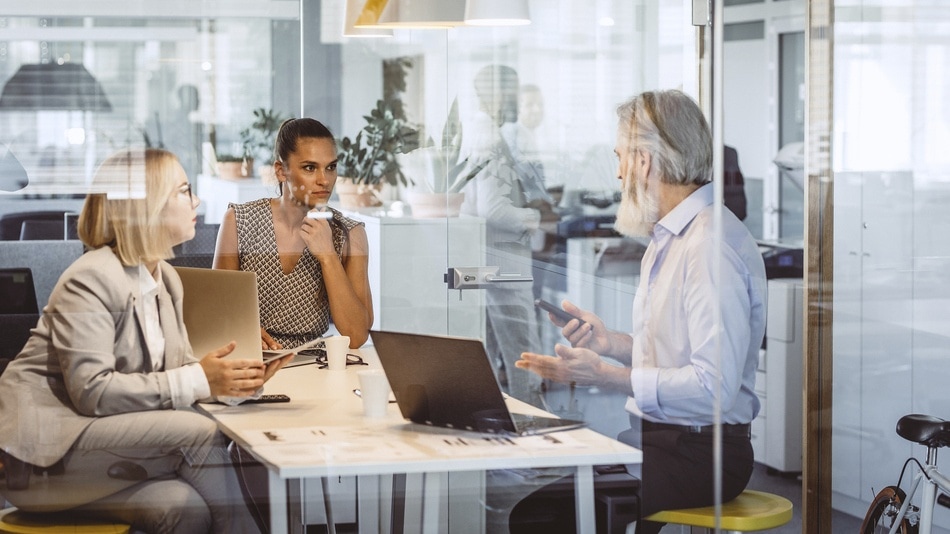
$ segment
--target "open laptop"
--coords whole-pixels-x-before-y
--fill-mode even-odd
[[[268,362],[279,357],[313,347],[323,342],[320,338],[296,349],[262,350],[256,273],[247,271],[219,270],[201,268],[175,267],[183,285],[183,317],[195,357],[199,358],[233,340],[237,342],[236,349],[226,358],[253,359]],[[304,363],[315,363],[315,356],[300,354],[293,359],[300,359]]]
[[[481,432],[527,435],[578,428],[586,424],[582,421],[511,413],[508,409],[482,341],[476,339],[378,331],[371,331],[370,335],[403,416],[414,423]]]

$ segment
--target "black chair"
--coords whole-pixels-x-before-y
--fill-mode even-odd
[[[23,212],[5,213],[0,216],[0,240],[20,240],[22,230],[24,221],[57,221],[59,225],[59,239],[62,239],[65,233],[65,214],[68,212],[60,210],[61,211],[41,211]]]
[[[212,266],[219,224],[205,224],[201,218],[196,226],[196,233],[194,239],[184,242],[173,249],[175,257],[168,261],[172,265],[185,267],[208,268]]]
[[[26,220],[22,222],[20,237],[20,241],[35,240],[63,240],[65,237],[65,225],[63,221],[47,220]]]
[[[74,212],[67,212],[65,215],[65,238],[68,240],[79,240],[77,227],[79,214]]]

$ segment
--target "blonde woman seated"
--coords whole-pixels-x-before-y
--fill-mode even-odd
[[[174,269],[164,260],[172,256],[172,247],[194,237],[197,198],[193,195],[185,173],[175,156],[163,150],[126,150],[109,157],[96,172],[95,185],[100,192],[88,195],[78,221],[79,238],[90,249],[63,273],[25,347],[0,378],[0,446],[7,475],[0,485],[2,496],[22,511],[69,511],[70,516],[87,515],[131,524],[135,532],[257,532],[256,526],[243,499],[221,435],[214,421],[194,411],[194,402],[215,396],[244,397],[254,394],[288,359],[265,365],[252,360],[223,359],[236,347],[233,342],[196,359],[182,319],[182,285]]]
[[[293,348],[326,334],[331,319],[341,335],[349,336],[352,349],[361,346],[367,339],[373,316],[368,274],[368,249],[366,233],[361,222],[351,219],[326,206],[336,182],[337,152],[332,133],[320,122],[310,118],[288,119],[283,123],[276,138],[274,167],[280,190],[278,198],[265,198],[242,204],[231,204],[220,227],[212,268],[252,271],[257,273],[262,331],[262,349]],[[310,211],[319,211],[325,218],[308,218]]]

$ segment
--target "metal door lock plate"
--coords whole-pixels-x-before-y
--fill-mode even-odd
[[[533,282],[532,275],[510,274],[499,274],[499,267],[495,266],[481,266],[479,267],[450,268],[444,276],[444,280],[448,285],[448,289],[483,289],[502,282]]]

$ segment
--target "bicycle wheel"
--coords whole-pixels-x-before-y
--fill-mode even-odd
[[[876,495],[869,508],[862,524],[860,534],[879,534],[889,532],[905,499],[905,493],[898,486],[887,486]],[[903,534],[917,534],[917,525],[911,525],[905,518],[901,518],[900,526],[896,532]]]

